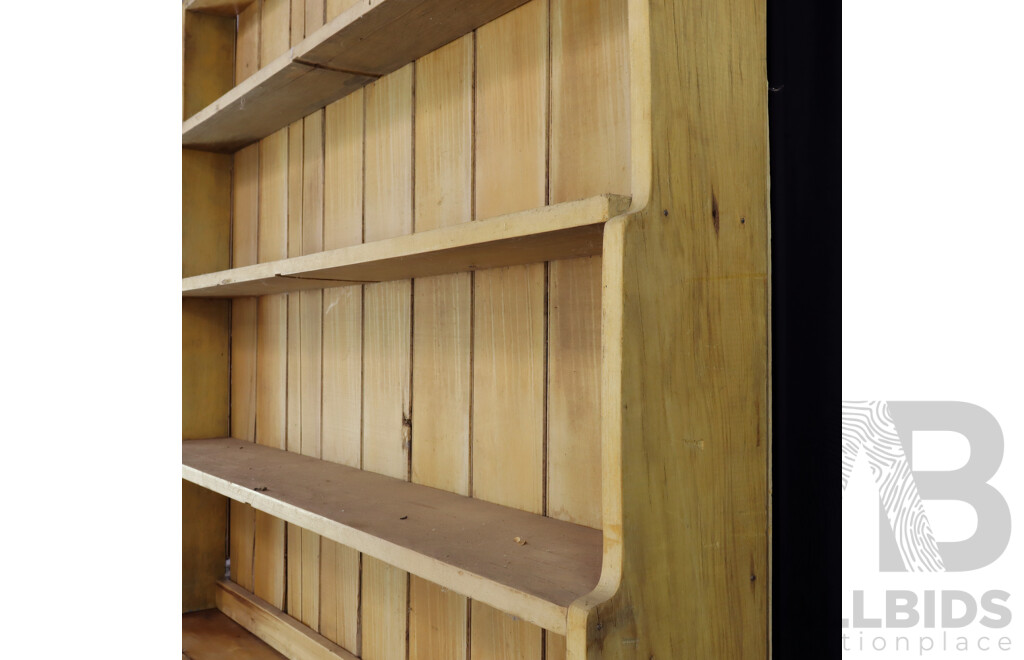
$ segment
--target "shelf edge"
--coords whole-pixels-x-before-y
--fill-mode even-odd
[[[425,555],[415,550],[399,545],[310,512],[232,482],[183,464],[181,478],[337,542],[473,599],[482,602],[561,635],[566,635],[567,608]]]

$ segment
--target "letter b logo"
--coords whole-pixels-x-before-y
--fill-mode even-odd
[[[1001,555],[1008,544],[1011,526],[1010,512],[1005,499],[988,482],[998,469],[1003,455],[1003,433],[992,415],[978,406],[960,402],[843,402],[843,486],[845,490],[854,462],[860,452],[865,452],[878,489],[882,513],[880,529],[880,570],[886,571],[970,571],[989,565]],[[970,458],[963,467],[952,471],[912,471],[912,436],[915,431],[951,431],[961,434],[970,444]],[[977,531],[971,538],[956,542],[936,542],[922,502],[927,500],[954,500],[967,503],[977,512]]]

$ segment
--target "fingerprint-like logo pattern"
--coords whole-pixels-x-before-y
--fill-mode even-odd
[[[896,544],[907,571],[915,572],[941,572],[945,570],[939,550],[896,428],[885,401],[843,402],[842,415],[843,488],[845,492],[855,460],[861,451],[865,452],[883,507],[895,536]]]

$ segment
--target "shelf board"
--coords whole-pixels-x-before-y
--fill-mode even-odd
[[[602,535],[601,531],[320,460],[229,438],[183,441],[183,478],[429,580],[560,634],[565,634],[567,608],[572,602],[590,592],[599,581],[602,559]]]
[[[327,23],[283,55],[237,86],[212,104],[183,123],[183,147],[217,151],[234,151],[268,135],[292,122],[425,55],[524,4],[525,0],[361,0],[357,4]],[[212,6],[232,5],[226,2],[208,2]]]
[[[188,0],[185,4],[185,10],[193,12],[214,14],[228,16],[233,16],[240,13],[255,0]]]
[[[298,257],[190,277],[182,280],[183,297],[230,297],[253,296],[434,275],[601,254],[604,222],[629,210],[630,198],[616,195],[604,195],[479,221],[464,223],[429,231]]]
[[[215,609],[198,611],[182,614],[182,655],[189,660],[286,660],[283,656],[253,634],[221,612]]]

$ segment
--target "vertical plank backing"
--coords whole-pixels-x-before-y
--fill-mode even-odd
[[[257,383],[256,440],[258,444],[286,449],[287,361],[287,295],[261,296],[257,303]],[[260,142],[260,171],[258,261],[263,262],[285,258],[287,254],[288,226],[288,128],[283,128]],[[253,558],[253,592],[278,608],[284,609],[285,581],[285,530],[283,521],[261,512],[255,512],[255,540]]]
[[[549,196],[552,204],[604,193],[629,194],[630,168],[629,73],[628,69],[627,0],[551,0],[551,118]],[[549,263],[547,515],[597,528],[601,527],[601,413],[600,409],[601,329],[601,256]],[[566,639],[549,632],[546,636],[546,657],[551,660],[566,657]]]
[[[470,354],[471,350],[471,277],[469,272],[416,279],[414,304],[413,387],[417,402],[412,411],[413,446],[412,457],[412,481],[430,486],[469,495]],[[472,93],[474,46],[473,35],[468,35],[416,61],[415,100],[415,230],[424,231],[472,219]],[[410,579],[409,630],[409,660],[462,659],[467,653],[467,598],[412,575]]]
[[[231,371],[231,435],[236,438],[255,442],[256,435],[257,303],[255,297],[232,300]],[[259,144],[254,144],[239,151],[234,155],[232,257],[232,266],[251,265],[257,263],[257,250],[259,199]],[[251,591],[253,587],[254,510],[246,504],[230,501],[230,545],[231,579],[240,586]]]
[[[325,7],[324,0],[305,0],[305,15],[304,19],[305,31],[306,36],[309,36],[324,24],[325,12]]]
[[[474,282],[474,315],[472,489],[474,496],[540,513],[543,509],[544,321],[544,266],[537,264],[475,273]],[[541,206],[545,203],[546,161],[548,6],[546,0],[535,0],[477,30],[475,214],[481,218]],[[471,616],[471,656],[475,658],[541,658],[542,630],[474,601]]]
[[[627,0],[551,0],[551,122],[550,183],[551,203],[573,200],[604,193],[630,194],[629,183],[630,150],[628,37],[627,30]]]
[[[301,437],[301,453],[316,458],[321,458],[322,365],[323,293],[318,290],[300,292],[300,359]],[[305,118],[303,129],[304,142],[302,166],[302,254],[310,254],[323,250],[323,199],[324,181],[323,158],[323,112],[318,110]],[[319,535],[302,529],[300,554],[301,572],[301,620],[314,629],[319,629],[320,605],[320,564],[321,540]]]
[[[182,300],[182,439],[213,437],[229,432],[230,410],[230,301]],[[232,159],[228,156],[182,150],[182,277],[203,272],[212,272],[228,265],[230,258],[231,177]],[[223,576],[228,502],[223,496],[182,481],[182,611],[186,612],[213,607],[216,581]]]
[[[357,4],[359,0],[326,0],[326,20],[330,21],[344,11]]]
[[[291,18],[290,21],[290,45],[293,47],[303,40],[305,36],[305,0],[291,0],[290,11]]]
[[[294,453],[302,453],[302,410],[301,310],[299,293],[287,295],[288,318],[287,347],[287,450]],[[302,256],[303,185],[303,153],[304,143],[303,120],[299,119],[288,126],[288,237],[287,248],[289,257]],[[287,580],[286,599],[286,611],[301,622],[303,613],[302,528],[292,524],[286,524],[286,576]]]
[[[364,297],[363,469],[408,480],[411,436],[411,280],[365,285]],[[413,227],[412,172],[412,119],[413,68],[410,64],[366,87],[365,146],[365,240],[372,241],[411,233]],[[367,660],[405,658],[407,638],[407,573],[367,557],[363,560],[362,653]]]
[[[362,323],[363,287],[353,286],[324,289],[323,316],[323,382],[322,459],[361,468],[362,388]],[[363,94],[361,90],[328,106],[324,113],[324,249],[332,249],[357,244],[362,241],[363,169]],[[357,551],[322,538],[321,552],[320,633],[356,654],[361,654],[359,632],[360,555]]]
[[[235,59],[235,85],[239,84],[258,70],[260,66],[260,28],[263,0],[255,0],[248,7],[238,14]]]
[[[290,9],[289,0],[262,0],[260,39],[260,67],[265,66],[282,54],[290,48]]]

